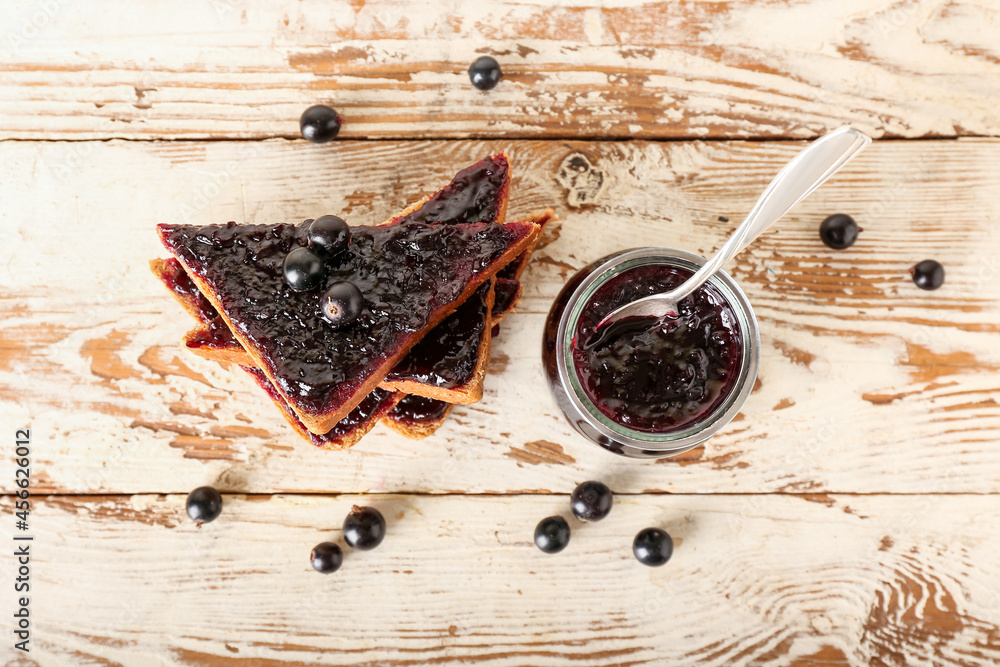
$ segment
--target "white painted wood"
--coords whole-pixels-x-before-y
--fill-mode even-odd
[[[185,492],[205,482],[233,492],[458,492],[567,491],[597,473],[623,491],[720,492],[996,492],[1000,483],[1000,345],[1000,235],[1000,141],[878,142],[761,239],[732,266],[760,316],[763,352],[759,385],[740,417],[704,447],[664,463],[628,461],[606,453],[574,434],[558,412],[541,377],[539,347],[544,314],[564,281],[577,267],[617,249],[660,243],[706,254],[721,243],[776,170],[800,148],[793,143],[346,142],[319,146],[279,142],[0,143],[5,175],[0,187],[0,423],[32,425],[38,490],[74,493]],[[315,452],[289,429],[273,406],[237,368],[227,370],[188,353],[179,341],[192,322],[147,270],[147,259],[165,255],[152,231],[156,222],[283,221],[339,212],[356,224],[377,222],[445,182],[457,169],[501,147],[512,154],[515,175],[508,218],[554,204],[563,218],[550,228],[525,275],[525,297],[519,312],[504,321],[481,404],[458,408],[434,437],[415,443],[380,426],[348,453]],[[558,171],[567,156],[585,155],[604,181],[598,192],[576,191],[591,203],[572,209]],[[818,222],[834,211],[854,214],[865,231],[848,251],[829,251],[817,239]],[[937,292],[921,292],[908,280],[907,267],[930,256],[945,263],[947,283]],[[12,490],[12,460],[0,456],[0,490]]]
[[[113,12],[97,2],[0,2],[0,139],[298,138],[297,116],[311,103],[332,103],[348,118],[340,139],[490,137],[497,141],[305,142],[1,142],[0,151],[0,424],[31,427],[33,492],[146,495],[36,497],[31,517],[33,653],[23,657],[0,643],[0,663],[15,665],[567,665],[975,665],[1000,663],[1000,569],[996,566],[1000,440],[1000,141],[880,142],[798,209],[731,267],[758,310],[763,346],[761,381],[738,420],[703,447],[664,463],[620,460],[583,441],[562,421],[540,377],[538,346],[545,313],[567,276],[593,259],[618,249],[659,243],[707,254],[722,241],[799,143],[513,141],[509,138],[806,138],[848,122],[879,137],[997,136],[1000,14],[989,2],[769,2],[458,2],[443,6],[394,0],[310,1],[244,8],[224,0],[135,3]],[[440,185],[458,168],[503,147],[516,161],[511,217],[554,204],[563,219],[549,230],[529,270],[520,312],[504,321],[482,403],[458,407],[436,436],[415,443],[381,427],[350,452],[319,452],[302,443],[250,380],[187,353],[178,342],[191,323],[146,269],[146,259],[163,254],[151,229],[156,222],[270,222],[339,212],[356,224],[377,222]],[[575,529],[567,552],[547,557],[530,545],[533,526],[544,516],[567,511],[566,492],[588,477],[602,479],[621,495],[609,520]],[[389,538],[376,552],[348,552],[342,572],[322,578],[306,564],[311,545],[338,536],[343,516],[354,503],[375,504],[389,518]],[[222,519],[197,529],[183,513],[183,493],[206,482],[230,492],[307,494],[228,496]],[[628,548],[636,531],[651,524],[669,529],[679,545],[672,563],[655,571],[636,564]],[[865,229],[854,249],[832,253],[815,237],[819,220],[832,212],[852,213]],[[506,79],[489,94],[471,88],[464,68],[484,52],[502,61]],[[945,263],[948,282],[936,293],[918,292],[904,272],[928,256]],[[0,539],[11,545],[12,498],[2,497]],[[14,593],[0,596],[0,626],[9,638]],[[0,492],[14,491],[12,460],[1,456]],[[582,155],[591,171],[574,179],[560,166]],[[11,582],[14,562],[0,550],[0,579]]]
[[[482,664],[491,666],[632,665],[985,665],[1000,662],[1000,570],[995,555],[1000,545],[1000,500],[995,496],[884,497],[682,496],[619,496],[609,518],[591,526],[574,522],[571,543],[563,553],[545,556],[532,545],[533,526],[543,517],[568,511],[566,496],[448,497],[408,496],[282,496],[248,499],[226,496],[222,517],[198,529],[183,513],[184,495],[104,498],[51,498],[38,503],[33,514],[32,660],[42,667],[69,665],[387,665]],[[347,551],[341,570],[326,577],[310,570],[308,552],[320,540],[342,541],[339,525],[355,503],[374,505],[388,518],[387,538],[374,552]],[[660,569],[643,567],[630,555],[633,536],[646,526],[664,527],[677,540],[673,559]],[[9,636],[12,594],[0,595],[0,624]],[[15,659],[8,639],[0,647],[5,665]],[[0,521],[0,538],[9,543],[10,521]],[[13,559],[4,548],[0,565],[8,573]]]
[[[848,122],[879,137],[998,135],[1000,127],[996,82],[1000,77],[1000,13],[990,1],[888,0],[801,2],[760,0],[671,2],[568,0],[553,3],[461,0],[444,4],[390,0],[308,0],[248,6],[228,0],[180,0],[171,3],[135,2],[116,12],[97,0],[33,2],[2,0],[3,33],[0,37],[0,138],[241,138],[298,137],[298,116],[309,105],[329,102],[345,114],[344,137],[716,137],[812,137]],[[481,54],[494,54],[502,64],[506,78],[489,94],[470,86],[466,68]]]

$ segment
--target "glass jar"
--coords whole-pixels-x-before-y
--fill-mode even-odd
[[[545,325],[542,355],[549,385],[557,403],[575,430],[588,439],[614,453],[635,458],[664,458],[690,450],[708,439],[735,417],[747,399],[755,383],[759,364],[760,343],[757,319],[745,294],[728,274],[720,271],[706,283],[719,292],[739,323],[742,351],[738,372],[727,383],[726,396],[695,421],[672,430],[649,432],[624,426],[603,413],[583,389],[573,358],[573,339],[580,319],[597,291],[610,280],[636,267],[647,265],[666,265],[694,272],[706,262],[705,258],[679,250],[659,248],[640,248],[616,253],[589,264],[574,275],[563,288],[552,306]]]

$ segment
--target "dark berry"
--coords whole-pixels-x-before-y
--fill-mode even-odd
[[[926,290],[934,290],[940,287],[943,283],[945,278],[945,274],[943,266],[935,260],[925,260],[918,263],[909,270],[914,283],[920,288]]]
[[[336,328],[344,327],[354,323],[362,311],[364,300],[362,293],[354,284],[348,281],[337,281],[324,294],[321,299],[321,306],[324,317]]]
[[[314,547],[310,554],[310,560],[313,568],[320,573],[329,574],[338,570],[342,564],[343,556],[341,548],[336,544],[329,542],[322,542]]]
[[[586,522],[594,522],[603,519],[610,513],[613,503],[613,495],[610,489],[603,483],[596,481],[588,481],[579,485],[571,495],[571,508],[575,516],[579,519]]]
[[[385,520],[380,512],[374,508],[370,507],[363,508],[355,506],[350,514],[346,517],[343,527],[344,540],[351,546],[360,550],[370,550],[378,546],[384,539],[386,528]]]
[[[326,276],[326,267],[318,256],[307,248],[297,247],[287,254],[283,263],[283,271],[286,282],[294,291],[307,291],[318,287]]]
[[[310,249],[322,259],[330,259],[345,250],[349,245],[351,236],[348,224],[341,218],[331,215],[324,215],[313,221],[308,227],[307,236]]]
[[[195,489],[188,495],[186,503],[186,511],[190,518],[200,523],[207,523],[217,519],[221,512],[223,501],[221,494],[214,487],[204,486]]]
[[[472,83],[477,89],[484,90],[489,90],[495,87],[500,80],[502,75],[501,69],[499,63],[493,58],[489,56],[481,56],[473,62],[468,71]]]
[[[570,538],[570,528],[567,522],[560,516],[553,516],[542,520],[535,529],[534,540],[537,547],[545,553],[557,553],[561,551],[568,545]]]
[[[633,552],[636,558],[642,563],[649,566],[660,566],[664,564],[671,558],[673,550],[673,542],[671,537],[663,530],[656,528],[646,528],[637,534],[633,543]]]
[[[845,249],[854,244],[861,230],[852,217],[844,214],[835,214],[826,218],[820,225],[820,238],[829,248],[841,250]]]
[[[303,138],[314,143],[326,143],[336,137],[340,129],[342,120],[333,108],[323,105],[316,105],[308,108],[300,118],[300,128]]]

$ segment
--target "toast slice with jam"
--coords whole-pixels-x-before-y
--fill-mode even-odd
[[[479,290],[472,297],[473,302],[448,318],[431,334],[433,340],[419,347],[417,358],[402,360],[381,386],[389,390],[400,390],[454,403],[473,403],[481,398],[488,354],[491,329],[488,318],[481,315],[487,296],[486,290]],[[510,161],[504,152],[488,157],[458,172],[448,185],[386,221],[382,225],[417,223],[503,222],[510,190]],[[254,366],[254,361],[231,333],[225,323],[208,303],[209,311],[194,315],[201,323],[185,335],[185,345],[194,352],[211,360],[232,362],[245,366]],[[153,269],[179,299],[190,291],[163,266],[154,264]],[[507,288],[502,294],[510,295]]]
[[[325,434],[359,404],[430,330],[467,300],[485,282],[535,242],[540,227],[533,223],[478,223],[432,224],[410,221],[406,224],[351,228],[351,245],[326,267],[323,284],[314,290],[296,291],[285,280],[282,265],[290,251],[308,246],[306,225],[161,225],[157,227],[163,243],[227,324],[228,328],[311,433]],[[364,302],[359,316],[349,327],[336,328],[324,319],[322,300],[326,289],[338,282],[348,282],[360,289]]]

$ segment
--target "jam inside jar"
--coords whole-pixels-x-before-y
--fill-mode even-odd
[[[691,295],[680,302],[678,318],[661,323],[651,318],[628,318],[593,336],[596,324],[618,306],[644,296],[671,290],[697,271],[707,260],[695,254],[671,248],[637,248],[608,255],[583,267],[568,280],[553,303],[543,329],[542,360],[546,379],[556,404],[575,431],[609,452],[633,458],[661,458],[680,454],[708,440],[739,413],[755,384],[760,356],[760,339],[757,319],[746,295],[729,275],[720,270]]]
[[[587,396],[606,417],[627,428],[650,433],[662,433],[688,428],[709,415],[725,401],[735,385],[742,359],[742,335],[737,315],[718,288],[710,284],[704,285],[680,302],[678,317],[661,319],[644,317],[626,318],[595,335],[597,323],[616,308],[643,297],[668,291],[678,286],[694,273],[690,269],[664,264],[647,264],[628,269],[606,282],[590,297],[579,318],[573,333],[572,352],[574,369]]]

